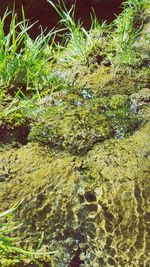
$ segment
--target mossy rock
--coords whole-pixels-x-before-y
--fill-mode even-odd
[[[40,113],[33,123],[31,129],[29,136],[29,140],[32,141],[36,140],[42,143],[46,144],[51,147],[56,147],[62,149],[66,149],[73,153],[85,154],[89,150],[91,149],[94,144],[101,142],[109,138],[114,137],[124,137],[127,133],[131,133],[139,127],[141,120],[137,114],[133,112],[130,106],[130,102],[127,96],[117,95],[110,98],[102,97],[104,98],[96,98],[85,100],[86,99],[80,101],[81,97],[77,96],[77,100],[75,98],[75,95],[72,94],[69,98],[65,99],[61,106],[45,107],[44,111]],[[77,105],[77,101],[81,104]]]
[[[95,142],[106,139],[110,134],[110,129],[108,121],[105,115],[92,112],[90,109],[84,107],[80,107],[69,111],[64,110],[64,108],[56,108],[54,112],[49,112],[44,116],[44,120],[40,119],[40,121],[33,126],[29,135],[29,140],[37,140],[52,146],[56,146],[66,148],[70,151],[74,152],[73,151],[81,153],[85,153]]]

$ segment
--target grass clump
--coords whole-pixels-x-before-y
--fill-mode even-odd
[[[70,65],[77,63],[85,64],[90,63],[89,58],[96,55],[99,56],[98,64],[102,62],[106,59],[109,60],[111,65],[116,67],[131,66],[135,66],[141,60],[133,48],[134,43],[137,41],[140,36],[144,21],[146,17],[145,11],[149,8],[149,0],[130,0],[123,3],[123,10],[121,14],[108,26],[105,22],[101,24],[98,22],[96,16],[91,16],[92,20],[91,28],[89,31],[85,29],[80,21],[75,22],[74,17],[75,6],[73,4],[70,10],[67,10],[63,0],[59,0],[57,5],[50,0],[47,1],[52,5],[59,15],[62,20],[60,22],[64,24],[68,31],[65,37],[65,46],[62,50],[58,55],[59,57],[58,61],[64,62]]]
[[[65,36],[65,46],[61,47],[60,53],[57,54],[57,58],[59,62],[64,62],[69,65],[71,66],[75,63],[85,64],[89,63],[89,62],[88,58],[96,53],[96,54],[104,48],[106,44],[105,39],[106,38],[102,38],[104,32],[108,27],[105,22],[101,24],[99,24],[94,12],[91,15],[91,19],[92,23],[91,28],[89,31],[85,29],[82,25],[82,23],[80,20],[76,22],[74,18],[75,6],[76,5],[72,5],[71,9],[67,10],[63,0],[58,0],[58,4],[54,4],[53,1],[49,0],[48,1],[54,8],[59,15],[61,19],[60,22],[66,27],[67,31],[66,35]]]
[[[41,28],[41,34],[34,40],[31,39],[28,32],[34,24],[30,25],[28,20],[26,20],[23,8],[22,9],[22,21],[17,22],[17,14],[6,11],[2,18],[0,18],[0,91],[0,126],[4,123],[9,124],[13,126],[17,125],[21,125],[27,122],[31,117],[33,108],[35,108],[36,102],[40,100],[42,96],[50,92],[64,87],[64,81],[52,73],[51,64],[49,61],[53,61],[52,56],[52,48],[57,30],[52,29],[46,36]],[[8,31],[6,31],[6,21],[11,15],[11,19]]]
[[[110,40],[110,44],[109,48],[110,54],[108,53],[109,56],[112,63],[116,66],[121,67],[125,66],[129,67],[138,65],[141,58],[140,59],[137,52],[134,48],[134,44],[139,40],[141,33],[144,21],[146,19],[145,12],[150,5],[148,0],[130,0],[123,3],[123,8],[124,6],[123,12],[119,15],[117,17],[112,24],[113,28],[113,29]]]
[[[12,90],[16,89],[16,87],[22,87],[27,90],[32,90],[37,92],[42,89],[50,87],[52,82],[54,84],[54,78],[49,75],[46,65],[51,58],[51,54],[47,55],[46,50],[49,45],[49,53],[51,50],[51,45],[54,41],[54,37],[57,31],[53,29],[46,36],[41,28],[41,33],[33,42],[28,33],[29,29],[35,24],[29,25],[29,21],[25,19],[24,11],[22,8],[22,21],[17,22],[17,15],[12,11],[10,26],[7,34],[5,30],[6,19],[10,16],[10,12],[6,11],[4,15],[0,20],[0,88],[8,88]]]

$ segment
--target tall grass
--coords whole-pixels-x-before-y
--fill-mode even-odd
[[[66,48],[64,46],[63,52],[59,54],[59,59],[63,62],[73,64],[77,61],[81,63],[87,63],[89,55],[93,55],[98,53],[103,54],[111,61],[112,65],[125,66],[134,66],[138,61],[134,50],[133,49],[133,45],[138,38],[140,34],[144,17],[144,12],[150,5],[148,0],[129,0],[123,3],[123,11],[110,25],[106,25],[106,23],[99,24],[95,14],[92,18],[92,25],[89,31],[85,30],[80,21],[75,22],[74,18],[75,6],[76,5],[72,5],[71,9],[67,11],[67,8],[64,3],[64,0],[58,0],[56,5],[51,0],[47,0],[53,7],[59,15],[61,19],[60,21],[65,25],[68,31],[66,38],[67,42]],[[136,25],[138,19],[139,21],[139,25]]]
[[[75,8],[75,4],[71,6],[70,10],[68,10],[63,0],[58,0],[58,4],[54,4],[52,0],[47,0],[53,7],[59,15],[60,17],[60,22],[65,26],[67,30],[67,34],[65,36],[66,41],[65,46],[62,50],[61,53],[58,54],[59,58],[58,60],[69,64],[72,66],[75,62],[86,64],[88,59],[88,56],[95,53],[97,49],[98,49],[103,46],[104,40],[102,37],[104,30],[106,30],[106,25],[105,23],[99,24],[95,15],[93,11],[93,16],[91,16],[91,21],[92,23],[91,28],[89,31],[85,29],[82,25],[82,22],[79,20],[76,22],[74,18]]]
[[[110,54],[108,52],[112,64],[118,65],[119,67],[124,65],[125,66],[134,66],[138,64],[138,60],[139,60],[136,54],[136,52],[133,48],[134,43],[137,41],[141,33],[142,28],[144,20],[144,13],[145,11],[150,5],[148,0],[129,0],[123,3],[123,12],[117,16],[117,17],[112,24],[113,28],[111,35],[109,48]]]
[[[51,81],[46,68],[46,64],[51,57],[50,52],[48,56],[45,52],[49,44],[49,51],[54,39],[57,30],[52,29],[49,33],[45,36],[42,30],[40,35],[33,41],[29,36],[28,32],[34,24],[30,25],[29,24],[28,20],[26,20],[23,8],[22,9],[22,21],[17,23],[17,15],[12,11],[10,26],[7,34],[5,30],[6,19],[10,16],[10,12],[6,11],[2,18],[0,18],[0,87],[11,88],[18,86],[24,85],[27,89],[31,89],[38,90],[42,87],[48,87]]]
[[[19,125],[25,123],[28,115],[31,117],[33,107],[36,101],[41,99],[42,96],[63,86],[64,81],[54,75],[53,75],[51,66],[53,61],[53,46],[55,42],[55,37],[59,30],[53,28],[46,36],[41,27],[41,33],[33,40],[30,36],[28,31],[33,27],[35,23],[30,25],[29,21],[25,17],[24,9],[22,7],[22,21],[17,22],[17,15],[14,11],[10,12],[6,11],[0,21],[0,103],[4,103],[8,91],[12,98],[10,98],[5,109],[0,110],[1,119],[8,123]],[[6,25],[7,19],[10,19],[10,23],[9,28],[6,33]]]

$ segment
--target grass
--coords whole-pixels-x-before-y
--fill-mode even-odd
[[[143,24],[144,18],[145,20],[144,13],[145,11],[150,5],[148,0],[130,0],[123,3],[123,11],[109,26],[105,23],[99,24],[95,15],[91,17],[91,29],[88,31],[84,29],[80,21],[75,22],[74,17],[75,6],[73,4],[70,10],[67,10],[63,0],[59,0],[58,4],[54,4],[52,0],[47,0],[53,7],[59,15],[61,19],[60,22],[64,24],[68,31],[65,38],[66,42],[66,46],[62,49],[63,51],[58,55],[59,57],[58,61],[67,63],[71,65],[76,63],[87,64],[89,56],[94,56],[94,54],[99,54],[103,59],[108,58],[113,66],[118,66],[119,68],[125,66],[134,66],[138,63],[139,59],[136,55],[133,49],[133,45],[137,39],[140,35]],[[136,25],[138,21],[140,25]]]
[[[0,103],[2,106],[6,99],[8,94],[11,96],[1,112],[1,121],[10,122],[17,125],[22,124],[31,119],[36,107],[36,103],[52,92],[60,90],[69,87],[61,73],[61,67],[70,68],[80,65],[84,65],[89,67],[93,64],[100,64],[106,59],[114,70],[118,69],[120,70],[139,67],[141,60],[141,47],[135,50],[135,43],[140,37],[141,32],[146,16],[146,12],[150,5],[148,0],[129,0],[123,3],[124,9],[109,26],[105,22],[100,25],[94,13],[91,16],[91,26],[90,30],[86,30],[80,21],[74,21],[75,4],[68,10],[63,0],[58,0],[58,4],[54,4],[51,0],[48,1],[58,13],[60,17],[60,28],[51,30],[46,36],[41,28],[41,34],[33,41],[28,32],[34,25],[30,25],[28,19],[27,21],[22,7],[22,21],[17,22],[17,16],[14,12],[10,13],[7,10],[0,20],[0,86],[1,90],[0,95]],[[5,28],[6,21],[9,16],[12,16],[8,33],[6,33]],[[62,38],[60,42],[55,43],[55,37],[61,35]],[[60,70],[58,73],[55,69]],[[96,61],[99,57],[99,62]]]
[[[12,124],[22,124],[26,122],[26,117],[30,114],[35,103],[44,95],[51,91],[58,90],[64,86],[61,79],[52,73],[51,65],[53,61],[53,48],[55,41],[55,36],[60,30],[52,29],[46,36],[41,27],[41,34],[34,40],[31,39],[28,32],[35,24],[30,25],[28,20],[25,19],[24,9],[22,7],[22,21],[17,22],[17,14],[6,11],[2,18],[0,18],[0,105],[5,105],[6,109],[0,110],[1,119]],[[5,31],[7,18],[11,16],[10,26],[7,32]],[[3,103],[7,101],[7,105]],[[49,67],[47,69],[47,63]]]
[[[63,62],[71,66],[75,63],[78,63],[85,64],[88,62],[88,58],[90,55],[94,55],[99,49],[101,50],[105,45],[105,41],[103,37],[103,33],[105,32],[108,27],[105,22],[101,24],[99,24],[94,12],[91,16],[91,28],[89,31],[85,29],[82,25],[82,23],[80,20],[76,22],[74,19],[75,5],[72,5],[71,9],[67,10],[63,0],[58,0],[58,4],[54,4],[53,1],[49,0],[48,1],[53,7],[59,15],[61,19],[60,22],[61,23],[66,27],[67,31],[66,35],[65,36],[65,47],[63,47],[62,51],[57,56],[58,61]]]
[[[5,106],[0,110],[1,120],[0,125],[4,121],[6,124],[17,125],[23,124],[33,119],[33,115],[37,107],[37,103],[44,97],[50,94],[54,91],[58,91],[69,87],[66,81],[68,77],[61,75],[62,68],[73,68],[82,65],[89,67],[93,64],[98,65],[107,60],[112,70],[118,69],[121,71],[125,69],[134,69],[140,66],[141,62],[141,47],[135,49],[135,44],[140,37],[141,32],[146,16],[146,11],[150,6],[148,0],[129,0],[123,3],[124,9],[109,26],[105,22],[100,25],[94,13],[91,16],[91,28],[87,31],[83,26],[81,21],[74,21],[75,4],[68,10],[63,0],[58,0],[58,4],[54,4],[51,0],[48,1],[60,16],[60,28],[52,29],[46,36],[41,28],[41,34],[33,41],[29,35],[29,31],[34,25],[30,25],[28,19],[27,21],[22,7],[22,21],[17,22],[17,15],[13,12],[6,11],[0,21],[0,105]],[[6,19],[11,16],[11,21],[7,34],[5,30]],[[62,36],[61,41],[55,42],[55,36]],[[99,57],[99,62],[96,61]]]
[[[46,68],[46,64],[51,58],[51,54],[47,55],[45,50],[48,49],[51,51],[51,47],[54,41],[55,35],[58,31],[53,29],[45,36],[43,31],[41,28],[41,34],[33,41],[30,37],[28,33],[29,29],[34,26],[34,24],[30,25],[28,21],[25,18],[24,11],[22,7],[22,21],[17,23],[17,15],[12,11],[12,16],[7,10],[0,20],[0,88],[12,88],[12,90],[17,87],[24,87],[28,90],[33,90],[37,92],[42,88],[47,88],[50,86],[53,79],[48,73]],[[11,15],[11,19],[10,26],[7,34],[5,31],[5,26],[7,18]]]
[[[46,256],[48,257],[50,262],[52,262],[52,258],[49,256],[54,253],[52,252],[43,252],[39,250],[37,251],[27,251],[16,245],[14,244],[18,243],[19,239],[11,236],[15,230],[16,230],[22,226],[22,224],[18,225],[12,221],[12,217],[11,219],[13,213],[18,207],[21,203],[18,204],[9,209],[4,212],[0,213],[0,219],[6,223],[0,223],[0,261],[2,265],[0,266],[5,266],[11,264],[22,264],[32,262],[33,265],[33,262],[37,264],[36,266],[41,266],[38,260],[39,258],[39,261]],[[41,242],[39,243],[42,243],[42,239]]]
[[[150,6],[149,1],[145,0],[130,0],[123,3],[124,9],[122,13],[116,18],[112,24],[113,26],[113,30],[111,35],[110,42],[109,50],[110,52],[109,57],[112,63],[113,64],[118,66],[119,68],[125,66],[126,67],[135,66],[133,67],[138,66],[139,59],[140,60],[136,52],[133,48],[135,42],[139,39],[145,18],[144,15],[146,9]]]
[[[17,23],[17,16],[13,11],[12,14],[10,26],[7,35],[5,31],[5,27],[6,19],[10,16],[10,12],[6,11],[4,15],[0,20],[0,88],[11,88],[22,87],[38,93],[44,89],[52,88],[58,85],[57,78],[52,74],[53,62],[56,61],[63,62],[72,66],[75,62],[87,65],[89,57],[98,54],[109,58],[112,64],[123,65],[135,65],[137,61],[135,54],[132,48],[133,45],[139,36],[144,18],[144,11],[149,5],[149,0],[129,0],[123,4],[124,8],[123,12],[114,20],[112,24],[108,26],[106,23],[99,24],[94,13],[91,17],[91,29],[87,30],[83,27],[81,21],[74,21],[75,4],[71,6],[70,10],[67,10],[63,0],[58,0],[58,4],[54,4],[54,1],[48,0],[48,1],[58,13],[60,17],[60,23],[64,25],[60,30],[56,29],[52,29],[45,37],[43,30],[41,28],[41,34],[33,41],[28,33],[28,31],[35,25],[30,25],[27,19],[26,20],[23,8],[22,9],[22,21]],[[55,36],[59,34],[59,32],[64,30],[64,26],[67,30],[67,32],[63,34],[63,42],[60,44],[55,42]],[[138,27],[135,27],[136,21],[140,21]],[[49,62],[49,68],[47,68],[47,63]]]
[[[41,34],[33,41],[28,33],[28,32],[34,25],[29,24],[28,20],[26,20],[23,8],[22,9],[22,21],[17,23],[17,16],[13,11],[12,14],[10,27],[6,35],[5,28],[6,19],[10,16],[10,12],[6,11],[4,15],[0,20],[0,88],[11,88],[11,90],[21,87],[34,92],[40,97],[39,93],[45,89],[49,89],[58,86],[61,82],[53,73],[53,62],[59,62],[67,64],[71,66],[76,63],[86,64],[89,63],[89,58],[97,54],[110,60],[112,65],[125,66],[135,65],[137,63],[137,59],[132,47],[140,34],[144,17],[144,11],[149,5],[148,0],[129,0],[123,4],[124,8],[123,12],[109,25],[105,23],[99,24],[94,13],[91,17],[91,29],[87,30],[83,27],[81,21],[74,21],[75,4],[71,6],[70,10],[67,10],[63,0],[58,0],[58,4],[54,4],[54,2],[50,0],[48,1],[58,13],[60,17],[60,23],[64,25],[60,30],[56,29],[52,29],[45,37],[43,30],[41,28]],[[63,34],[63,42],[55,44],[55,36],[59,34],[59,32],[64,30],[64,26],[67,30],[67,32]],[[135,27],[137,20],[140,21],[139,27]]]

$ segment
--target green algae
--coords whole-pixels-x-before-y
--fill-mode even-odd
[[[24,199],[15,217],[18,223],[23,223],[23,227],[17,230],[17,235],[21,237],[20,246],[26,249],[36,249],[43,232],[42,247],[49,251],[55,251],[53,259],[55,267],[69,266],[72,259],[80,248],[80,258],[84,262],[83,266],[123,266],[132,267],[149,264],[149,237],[148,232],[149,202],[149,157],[150,153],[149,132],[149,89],[147,88],[129,96],[117,94],[111,97],[104,97],[98,98],[89,91],[85,95],[81,89],[75,93],[58,94],[55,103],[55,93],[52,99],[44,99],[44,108],[40,114],[39,123],[43,122],[42,130],[49,121],[54,124],[52,129],[59,129],[59,133],[67,133],[70,128],[69,136],[76,138],[76,132],[72,132],[72,125],[78,125],[78,117],[82,114],[84,125],[81,132],[86,134],[88,130],[96,129],[94,118],[101,117],[110,128],[110,122],[115,123],[116,117],[118,128],[121,122],[122,127],[133,127],[131,117],[135,118],[136,123],[138,113],[146,120],[136,131],[127,129],[129,135],[122,139],[109,135],[105,140],[92,144],[88,153],[73,155],[75,151],[71,142],[71,148],[68,152],[69,143],[62,149],[50,145],[44,146],[40,138],[47,138],[48,133],[43,137],[40,131],[38,143],[34,142],[17,148],[7,147],[2,147],[0,153],[0,161],[1,185],[0,196],[1,208],[5,210],[18,201]],[[50,136],[57,136],[56,141],[61,140],[55,132],[50,132]],[[82,141],[82,149],[88,149]],[[92,117],[94,123],[90,122]]]

